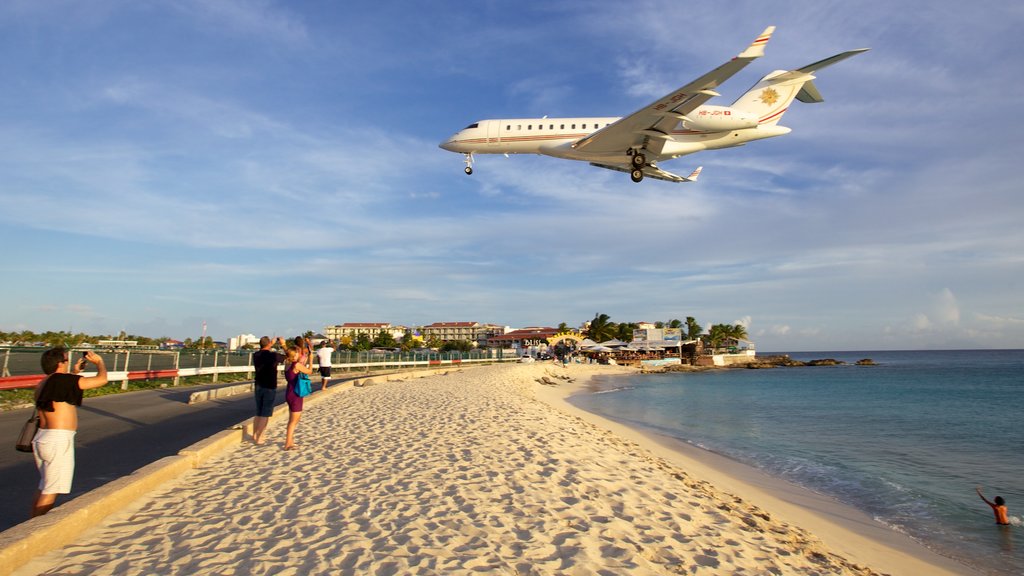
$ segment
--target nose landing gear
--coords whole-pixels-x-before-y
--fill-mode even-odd
[[[472,153],[465,153],[465,160],[466,166],[464,169],[465,175],[472,175],[473,171],[472,165],[473,163],[473,157]]]

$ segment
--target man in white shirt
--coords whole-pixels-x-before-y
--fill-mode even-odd
[[[322,379],[321,390],[323,390],[327,387],[328,381],[331,375],[331,356],[334,350],[331,346],[329,342],[324,342],[319,350],[317,350],[317,354],[320,374]]]

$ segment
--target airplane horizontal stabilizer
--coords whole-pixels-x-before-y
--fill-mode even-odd
[[[795,72],[810,74],[846,59],[869,50],[869,48],[862,48],[841,53],[806,66],[796,70]]]

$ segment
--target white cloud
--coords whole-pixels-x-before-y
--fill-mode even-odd
[[[950,289],[945,288],[934,296],[934,316],[939,323],[949,325],[955,325],[959,324],[960,318],[960,310],[959,305],[955,296]]]

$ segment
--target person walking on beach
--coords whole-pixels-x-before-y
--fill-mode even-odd
[[[102,357],[91,351],[85,352],[72,369],[68,350],[62,346],[45,351],[41,358],[41,367],[47,376],[37,385],[35,393],[35,407],[38,412],[39,428],[32,442],[35,462],[40,474],[40,481],[33,500],[31,516],[36,517],[47,513],[54,506],[57,495],[70,493],[75,464],[74,443],[78,423],[77,416],[77,407],[82,405],[83,390],[101,387],[108,382],[107,373]],[[97,372],[95,376],[84,377],[79,374],[88,362],[96,366]]]
[[[982,489],[979,485],[976,489],[976,492],[982,500],[992,508],[997,526],[998,525],[1010,525],[1007,507],[1004,499],[1000,496],[995,496],[994,501],[989,501],[982,493]]]
[[[329,380],[331,376],[331,357],[334,350],[331,346],[329,342],[324,342],[317,352],[319,371],[322,379],[321,390],[326,389]]]
[[[312,373],[311,350],[307,339],[304,351],[297,346],[289,346],[287,353],[287,361],[285,375],[287,383],[286,390],[286,401],[289,407],[289,420],[287,425],[286,438],[284,449],[289,450],[295,449],[294,434],[302,414],[304,399],[297,394],[295,388],[297,381],[300,372],[308,375]]]
[[[256,413],[254,418],[252,435],[253,443],[259,445],[263,443],[263,436],[273,411],[277,389],[277,368],[285,359],[284,355],[272,350],[274,344],[279,342],[283,350],[286,344],[283,337],[271,338],[264,336],[260,340],[260,349],[253,354],[253,365],[255,370],[254,387],[254,394],[256,405]]]

